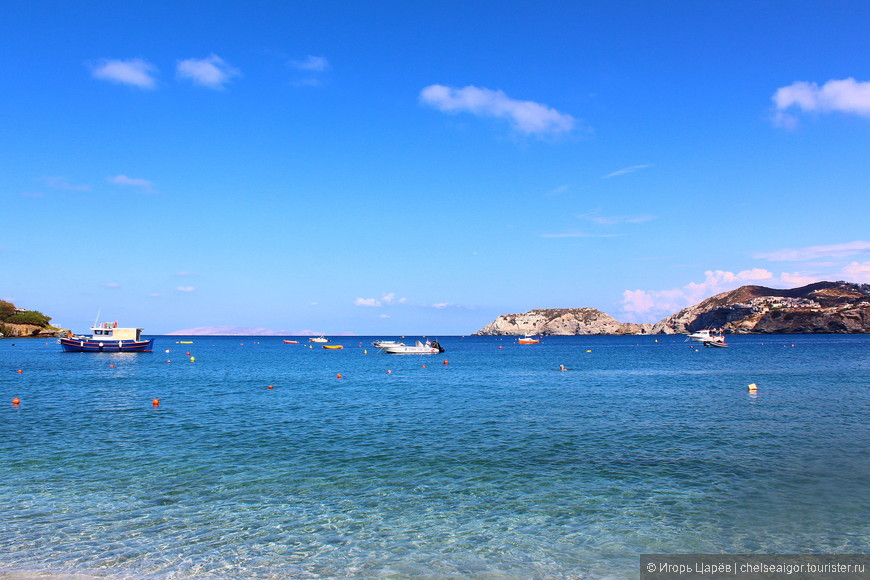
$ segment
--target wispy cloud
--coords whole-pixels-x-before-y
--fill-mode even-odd
[[[297,70],[313,72],[322,72],[327,71],[330,67],[329,61],[325,57],[319,56],[313,56],[309,55],[305,59],[299,60],[290,60],[288,65]]]
[[[788,128],[794,128],[797,124],[797,118],[788,111],[797,109],[803,112],[818,113],[838,112],[863,116],[870,116],[870,82],[860,82],[851,77],[839,80],[831,80],[820,86],[816,83],[800,81],[778,89],[772,97],[775,109],[774,120],[775,124]]]
[[[48,187],[59,190],[70,191],[90,191],[91,187],[87,185],[77,185],[71,184],[65,177],[47,177],[43,180]]]
[[[649,168],[654,166],[651,164],[642,164],[628,167],[615,171],[606,175],[602,176],[602,179],[609,179],[614,177],[631,173],[644,169]]]
[[[447,113],[458,113],[463,112],[486,117],[493,117],[507,120],[515,130],[524,134],[541,136],[567,133],[573,130],[577,124],[576,119],[570,115],[562,113],[545,105],[531,101],[522,101],[508,97],[503,91],[469,86],[459,89],[437,84],[433,84],[422,89],[419,98],[422,103]]]
[[[133,86],[144,89],[154,89],[157,85],[154,75],[157,71],[156,67],[143,59],[136,58],[124,60],[116,59],[112,60],[108,59],[101,60],[97,64],[91,65],[91,73],[93,78]]]
[[[570,232],[568,233],[547,233],[541,234],[541,237],[548,238],[604,238],[619,237],[624,234],[597,234],[581,232]]]
[[[754,258],[772,261],[802,261],[817,260],[823,258],[842,258],[855,255],[870,254],[870,241],[854,241],[846,243],[829,245],[810,246],[801,248],[784,249],[754,254]]]
[[[180,286],[176,288],[176,291],[181,292],[187,293],[195,291],[195,287],[191,286]]]
[[[223,89],[227,83],[241,74],[239,70],[231,66],[221,58],[213,53],[207,57],[200,59],[193,58],[177,61],[176,74],[179,79],[187,80],[197,85],[217,90]]]
[[[578,218],[601,225],[614,225],[631,223],[634,224],[647,222],[656,219],[656,216],[650,215],[622,216],[602,216],[595,212],[577,215]]]
[[[124,187],[131,187],[136,188],[145,193],[153,193],[153,182],[140,178],[131,178],[125,175],[118,175],[107,178],[107,181],[112,184]]]
[[[104,287],[109,288],[119,288],[121,285],[119,283],[113,282],[107,282],[100,284]]]
[[[362,307],[378,307],[383,306],[381,302],[375,298],[360,298],[362,297],[354,299],[354,305]]]
[[[663,290],[627,290],[623,292],[623,302],[622,311],[628,318],[638,322],[653,322],[721,292],[735,289],[744,284],[764,281],[771,282],[775,275],[761,267],[735,273],[719,270],[705,272],[705,279],[701,282],[693,282],[681,287]]]

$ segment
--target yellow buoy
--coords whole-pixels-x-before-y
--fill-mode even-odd
[[[757,385],[754,383],[752,383],[748,385],[748,389],[750,392],[754,392],[757,391]]]

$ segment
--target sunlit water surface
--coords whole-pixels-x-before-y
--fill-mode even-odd
[[[343,351],[283,342],[280,337],[232,337],[156,338],[152,354],[63,353],[52,340],[0,340],[0,577],[155,578],[637,578],[639,553],[870,553],[870,336],[730,336],[728,349],[695,349],[681,337],[551,337],[535,345],[519,345],[509,337],[442,337],[445,354],[426,356],[392,356],[379,353],[368,338],[333,338]]]

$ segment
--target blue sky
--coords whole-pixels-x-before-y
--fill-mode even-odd
[[[0,192],[0,298],[49,314],[58,323],[83,332],[101,309],[103,318],[161,333],[200,327],[247,327],[291,333],[470,334],[501,314],[557,307],[596,307],[623,321],[654,321],[716,293],[748,283],[788,288],[819,280],[870,281],[870,42],[866,29],[870,9],[865,2],[229,2],[36,2],[8,6],[0,23]]]

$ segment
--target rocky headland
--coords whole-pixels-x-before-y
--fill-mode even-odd
[[[503,315],[473,334],[478,335],[549,335],[682,334],[705,328],[720,328],[725,332],[738,334],[761,333],[870,333],[870,285],[844,282],[820,282],[793,289],[776,289],[759,286],[744,286],[732,291],[721,293],[667,317],[654,324],[622,323],[605,313],[593,308],[555,309],[537,309],[521,314]]]

